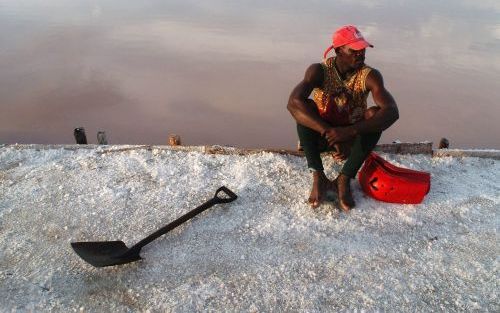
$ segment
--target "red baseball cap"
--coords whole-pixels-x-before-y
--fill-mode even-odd
[[[351,49],[356,50],[360,50],[364,49],[368,47],[374,47],[370,43],[366,41],[358,29],[353,25],[346,25],[341,27],[335,31],[332,37],[333,44],[329,47],[328,47],[324,53],[324,59],[326,56],[332,49],[346,45],[350,47]]]

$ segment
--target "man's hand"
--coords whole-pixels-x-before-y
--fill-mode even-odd
[[[333,146],[335,143],[339,143],[346,142],[352,140],[355,136],[356,135],[353,129],[349,127],[330,127],[332,128],[328,128],[324,131],[323,135],[327,141],[329,146]]]
[[[332,153],[332,157],[337,161],[341,161],[345,160],[349,157],[351,150],[352,141],[347,142],[336,143],[332,146],[334,147],[336,151]]]

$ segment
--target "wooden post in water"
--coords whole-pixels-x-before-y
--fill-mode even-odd
[[[74,136],[77,144],[87,144],[86,134],[85,133],[85,129],[82,127],[78,127],[74,129]]]
[[[301,143],[300,140],[298,140],[297,145],[297,151],[303,151],[303,148]]]
[[[103,131],[98,131],[97,136],[97,140],[99,145],[108,145],[108,143],[105,132]]]
[[[441,140],[440,140],[438,148],[441,149],[445,149],[449,148],[449,140],[445,138],[441,138]]]
[[[175,134],[170,134],[168,140],[168,145],[173,146],[177,146],[181,145],[181,140],[180,136]]]

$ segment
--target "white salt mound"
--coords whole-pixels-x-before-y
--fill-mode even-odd
[[[486,158],[381,155],[395,165],[431,172],[431,191],[420,205],[400,205],[383,203],[364,196],[356,180],[352,184],[358,207],[348,214],[340,213],[334,202],[329,202],[314,211],[305,203],[310,190],[310,177],[303,158],[267,153],[246,156],[216,155],[159,149],[147,150],[131,150],[103,153],[102,148],[68,150],[61,148],[41,149],[6,146],[0,149],[0,311],[58,311],[123,312],[127,311],[176,312],[221,311],[281,312],[370,311],[408,312],[463,311],[499,312],[499,255],[500,161]],[[234,202],[215,206],[142,249],[143,260],[126,265],[96,269],[78,257],[69,246],[72,241],[122,240],[129,246],[212,197],[216,189],[224,184],[240,197]],[[327,176],[334,178],[342,166],[326,157]]]

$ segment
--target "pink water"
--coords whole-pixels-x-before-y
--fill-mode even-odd
[[[169,133],[179,134],[186,145],[213,144],[247,147],[273,147],[294,148],[296,144],[295,123],[285,107],[290,91],[301,79],[308,65],[320,61],[334,29],[346,23],[355,23],[375,47],[367,52],[366,63],[380,70],[400,109],[400,120],[383,134],[381,142],[433,141],[436,146],[442,136],[448,138],[452,148],[500,148],[499,98],[500,94],[500,2],[492,0],[478,2],[470,0],[422,1],[227,1],[121,1],[2,1],[0,7],[0,143],[74,143],[73,128],[84,126],[90,143],[95,143],[97,130],[106,130],[109,142],[115,144],[166,144]]]

